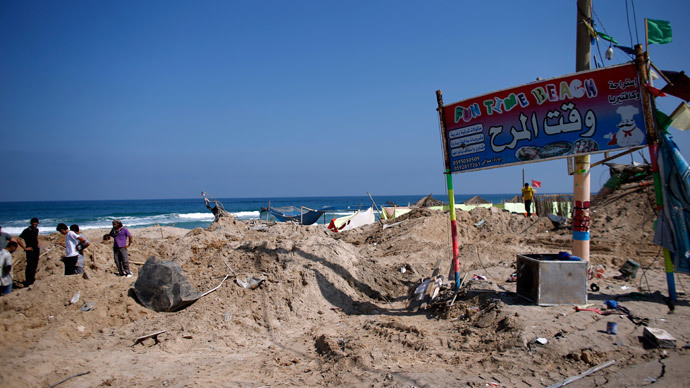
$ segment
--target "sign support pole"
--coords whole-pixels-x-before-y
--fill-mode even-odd
[[[443,146],[444,154],[445,174],[446,174],[450,211],[450,216],[453,256],[451,266],[449,273],[449,280],[454,279],[455,283],[454,289],[459,291],[460,285],[460,277],[459,250],[455,204],[452,176],[451,169],[450,158],[448,150],[446,129],[444,123],[443,103],[441,90],[437,90],[436,92],[441,132],[441,141]]]
[[[657,158],[658,152],[659,137],[656,131],[655,121],[653,117],[652,106],[652,101],[647,90],[643,85],[647,83],[646,56],[642,49],[642,45],[639,44],[635,46],[636,61],[641,82],[641,92],[643,103],[645,122],[647,129],[647,139],[652,168],[656,198],[656,207],[657,213],[661,213],[663,209],[662,185]],[[669,298],[673,303],[677,302],[677,295],[674,276],[674,266],[670,251],[663,247],[663,252]]]
[[[573,255],[581,257],[585,261],[589,261],[590,257],[590,218],[589,214],[591,185],[590,180],[590,155],[574,156],[575,171],[573,176],[574,188],[573,192],[574,198],[573,233]],[[586,26],[585,21],[589,23],[591,19],[592,7],[592,0],[577,0],[577,7],[578,7],[577,18],[576,63],[576,72],[590,70],[590,54],[591,46],[589,32]]]

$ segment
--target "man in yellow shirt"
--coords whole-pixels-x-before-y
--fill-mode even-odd
[[[534,188],[530,187],[528,183],[525,183],[523,188],[522,189],[522,195],[526,211],[526,215],[529,217],[531,216],[531,206],[535,191]]]

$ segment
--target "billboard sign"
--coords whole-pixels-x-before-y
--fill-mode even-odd
[[[640,81],[633,63],[578,73],[548,80],[542,80],[517,87],[484,95],[443,106],[444,139],[452,173],[462,172],[549,160],[572,156],[646,145],[646,130],[642,105]]]

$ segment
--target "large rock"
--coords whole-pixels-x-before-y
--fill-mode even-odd
[[[140,270],[136,281],[134,285],[134,291],[141,304],[148,308],[158,312],[167,312],[176,311],[186,307],[194,302],[201,297],[201,293],[197,292],[189,283],[183,274],[181,267],[174,262],[170,261],[156,260],[152,255]]]

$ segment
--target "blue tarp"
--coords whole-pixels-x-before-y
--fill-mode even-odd
[[[662,183],[663,199],[663,211],[660,213],[654,240],[655,243],[662,246],[671,252],[676,272],[690,273],[690,168],[680,152],[671,135],[667,133],[662,133],[660,145],[657,156]]]

